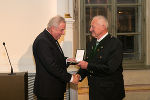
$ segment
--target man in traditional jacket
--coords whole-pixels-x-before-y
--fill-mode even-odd
[[[79,75],[80,73],[81,78],[81,82],[86,76],[88,77],[89,93],[89,99],[92,100],[122,100],[125,96],[124,86],[124,82],[122,72],[123,72],[122,63],[123,54],[122,53],[122,44],[120,40],[112,36],[108,33],[108,23],[107,19],[103,16],[95,16],[91,22],[91,25],[90,30],[92,34],[92,37],[94,37],[89,44],[86,51],[86,56],[85,61],[80,61],[78,65],[79,66],[81,67],[78,72]]]

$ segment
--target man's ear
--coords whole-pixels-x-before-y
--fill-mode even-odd
[[[51,26],[51,30],[54,30],[54,26]]]
[[[102,29],[105,30],[107,29],[105,25],[102,25]]]
[[[52,32],[56,30],[57,29],[53,26],[52,25],[50,30],[52,31]]]

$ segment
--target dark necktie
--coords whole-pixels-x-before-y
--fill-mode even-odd
[[[93,52],[94,54],[96,50],[99,43],[97,40],[96,43],[93,49]]]
[[[64,54],[57,40],[56,43],[61,53]]]
[[[92,60],[95,54],[97,47],[99,43],[97,40],[95,44],[93,47],[89,56],[88,60]]]

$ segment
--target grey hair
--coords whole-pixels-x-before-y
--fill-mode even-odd
[[[49,20],[48,24],[47,25],[47,29],[53,27],[51,26],[58,27],[58,25],[62,22],[66,23],[64,18],[61,16],[58,15]]]
[[[101,19],[105,21],[106,25],[105,23],[107,29],[109,24],[108,25],[108,21],[106,17],[101,15],[96,15],[98,16],[93,17],[93,19],[97,19],[101,20]]]

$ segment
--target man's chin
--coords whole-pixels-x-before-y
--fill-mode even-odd
[[[93,33],[91,36],[95,38],[96,37]]]
[[[61,36],[56,39],[58,40],[62,37]]]

